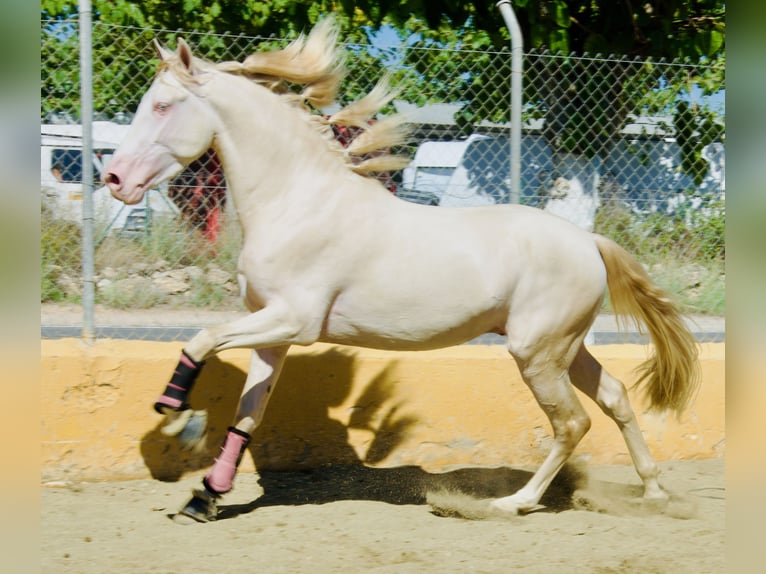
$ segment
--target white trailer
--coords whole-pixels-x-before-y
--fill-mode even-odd
[[[82,220],[82,126],[78,124],[41,124],[41,190],[43,203],[55,217],[78,223]],[[138,233],[147,229],[153,218],[175,214],[179,211],[167,196],[166,188],[151,190],[140,205],[128,206],[113,198],[106,187],[101,184],[101,176],[110,159],[127,132],[129,126],[106,121],[94,121],[93,126],[94,212],[98,226],[106,233]]]

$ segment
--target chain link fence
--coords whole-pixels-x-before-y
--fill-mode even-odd
[[[348,72],[341,91],[342,104],[368,92],[385,72],[402,91],[385,112],[406,112],[412,117],[412,139],[403,151],[413,159],[407,169],[383,177],[383,184],[405,200],[443,207],[518,202],[543,208],[610,237],[635,254],[659,283],[673,293],[686,312],[719,315],[724,311],[725,111],[722,99],[703,97],[700,87],[721,71],[716,63],[663,62],[531,52],[524,55],[524,100],[521,148],[521,190],[510,189],[510,51],[479,51],[433,45],[412,39],[398,46],[345,44]],[[235,274],[240,234],[227,197],[225,176],[212,150],[134,207],[114,201],[100,183],[95,182],[95,237],[96,325],[103,324],[111,311],[135,312],[146,308],[160,325],[163,311],[242,311]],[[77,22],[43,21],[41,27],[41,298],[45,309],[81,305],[81,227],[82,169]],[[172,47],[182,35],[200,57],[215,61],[241,60],[254,51],[284,46],[288,40],[121,27],[95,22],[93,29],[93,143],[96,180],[124,135],[134,110],[155,75],[154,39]],[[165,327],[164,338],[188,338],[188,333]],[[55,313],[42,322],[56,323]],[[350,135],[338,132],[341,143]]]

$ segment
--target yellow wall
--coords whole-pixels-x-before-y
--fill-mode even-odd
[[[417,465],[434,473],[461,465],[521,467],[540,463],[552,439],[548,422],[520,378],[517,368],[502,346],[464,346],[426,352],[394,353],[317,344],[310,347],[292,349],[264,420],[254,437],[240,469],[297,469],[332,463],[364,463],[376,466]],[[88,480],[154,477],[169,480],[210,466],[233,415],[249,361],[249,351],[227,351],[208,361],[190,398],[193,407],[209,410],[210,434],[207,448],[196,454],[183,452],[158,431],[161,418],[151,406],[164,387],[181,351],[182,343],[101,340],[90,347],[76,339],[43,341],[41,357],[42,442],[42,480]],[[658,460],[722,457],[725,449],[724,412],[724,344],[701,345],[702,388],[693,407],[678,422],[670,415],[645,414],[637,397],[632,400],[650,448]],[[576,452],[594,463],[630,463],[620,432],[588,398],[580,396],[594,423]],[[646,347],[635,345],[596,346],[591,351],[606,369],[630,386],[632,370],[645,358]]]

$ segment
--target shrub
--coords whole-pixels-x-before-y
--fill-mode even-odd
[[[77,224],[63,220],[54,218],[50,209],[42,204],[41,211],[41,301],[48,302],[76,301],[78,294],[65,285],[64,279],[70,277],[76,280],[81,276],[82,241],[80,228]]]
[[[635,256],[648,270],[653,279],[662,287],[672,294],[684,312],[716,314],[723,314],[725,307],[725,276],[724,272],[725,252],[725,212],[723,198],[706,202],[697,209],[682,209],[670,215],[658,213],[643,215],[633,213],[621,202],[608,202],[597,211],[594,229],[598,233],[612,238]]]

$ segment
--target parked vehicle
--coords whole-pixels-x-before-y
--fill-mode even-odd
[[[82,152],[82,126],[78,124],[41,124],[41,181],[42,201],[55,217],[78,223],[82,220],[83,177]],[[128,206],[114,199],[106,187],[101,184],[101,174],[130,126],[104,121],[95,121],[93,125],[94,212],[96,219],[106,227],[105,232],[129,235],[148,232],[153,217],[164,215],[174,215],[179,211],[168,198],[165,190],[151,190],[140,205]]]
[[[449,183],[463,155],[468,144],[468,140],[463,141],[427,141],[420,144],[411,163],[403,170],[401,187],[397,191],[397,195],[409,201],[429,205],[439,205],[442,196],[449,187]]]
[[[464,140],[452,141],[426,141],[419,146],[412,162],[403,171],[401,188],[396,194],[404,199],[418,203],[454,207],[507,203],[510,201],[510,150],[508,138],[494,137],[481,134],[473,134]],[[550,170],[550,150],[542,142],[542,136],[528,136],[522,151],[522,190],[521,203],[534,204],[541,183],[540,178]]]
[[[623,202],[637,213],[663,212],[670,213],[687,207],[698,208],[704,197],[722,197],[725,192],[725,155],[723,143],[714,142],[703,148],[703,156],[709,163],[709,172],[700,185],[695,185],[694,180],[680,169],[680,148],[672,136],[639,137],[626,132],[623,138],[616,141],[607,155],[599,161],[600,187],[606,198]],[[404,199],[418,203],[443,206],[466,206],[510,202],[510,145],[507,137],[473,134],[463,141],[427,141],[420,144],[411,163],[403,170],[401,187],[396,194]],[[552,151],[541,134],[527,133],[522,136],[521,153],[521,178],[520,203],[542,207],[552,199],[563,200],[562,195],[553,193],[558,175]],[[563,166],[559,157],[558,172]]]

